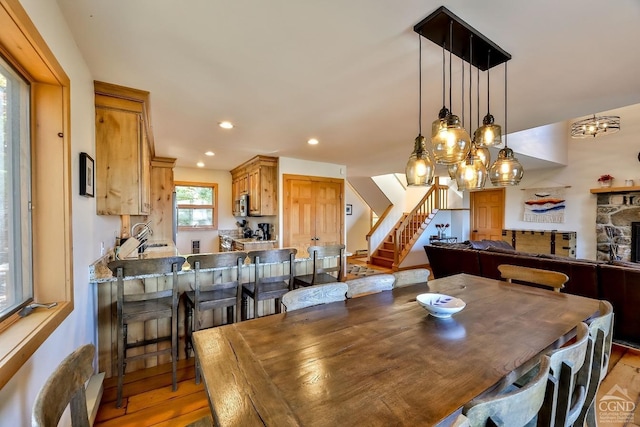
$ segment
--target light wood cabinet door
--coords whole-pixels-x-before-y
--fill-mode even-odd
[[[307,248],[312,245],[326,245],[343,243],[343,203],[344,181],[339,179],[285,175],[283,179],[284,190],[283,241],[283,247],[293,247],[298,250],[297,257],[302,258],[308,257]]]
[[[260,215],[262,211],[261,206],[261,182],[260,178],[261,174],[260,168],[256,168],[256,169],[249,171],[248,175],[249,213],[251,215]]]
[[[231,171],[232,179],[232,198],[233,214],[236,216],[240,215],[239,208],[235,202],[239,199],[240,195],[245,194],[249,194],[249,202],[248,213],[252,216],[264,216],[277,215],[278,211],[277,194],[278,185],[277,166],[277,158],[262,156],[257,156],[252,159],[239,166]]]
[[[141,113],[106,108],[96,107],[96,197],[97,213],[104,215],[147,215],[150,211],[150,158],[149,150],[142,124]]]

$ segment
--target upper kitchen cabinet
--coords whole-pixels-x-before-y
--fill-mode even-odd
[[[125,87],[94,81],[96,113],[96,192],[97,215],[149,215],[151,208],[150,182],[151,168],[151,159],[153,155],[153,142],[148,111],[149,107],[149,92]]]
[[[248,194],[249,198],[249,207],[248,212],[250,216],[262,216],[277,215],[278,208],[277,199],[277,172],[278,158],[265,156],[257,156],[230,171],[232,178],[232,199],[233,213],[236,217],[240,215],[238,201],[243,194]]]

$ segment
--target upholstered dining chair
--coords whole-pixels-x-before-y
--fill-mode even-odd
[[[240,321],[242,294],[241,280],[242,272],[242,266],[247,256],[246,252],[233,251],[210,254],[200,254],[187,257],[187,261],[194,271],[194,289],[183,293],[185,312],[185,354],[188,359],[192,347],[192,333],[203,328],[203,312],[223,308],[227,308],[226,319],[227,323],[232,323]],[[196,384],[200,384],[200,372],[197,359],[196,362]],[[212,269],[221,269],[216,272]],[[210,270],[205,273],[201,270]],[[205,277],[209,278],[205,283]]]
[[[283,295],[282,302],[287,312],[318,305],[346,300],[346,295],[348,288],[347,283],[338,282],[334,283],[317,285],[292,290]]]
[[[548,385],[543,405],[538,418],[538,425],[573,426],[578,417],[586,399],[586,391],[588,386],[592,361],[592,353],[589,349],[589,331],[586,323],[580,323],[577,328],[576,340],[570,344],[555,350],[548,354],[550,361],[550,368]]]
[[[590,427],[597,427],[595,400],[599,386],[602,381],[607,374],[611,351],[613,331],[614,314],[612,305],[607,301],[600,301],[599,316],[593,319],[589,323],[589,346],[593,356],[589,384],[587,389],[585,402],[575,424],[577,426],[582,426],[585,424]]]
[[[116,407],[121,407],[122,403],[123,381],[127,362],[149,357],[155,357],[165,354],[170,354],[172,362],[172,391],[177,390],[178,327],[178,285],[177,272],[181,270],[185,261],[184,257],[175,256],[162,258],[148,259],[119,260],[108,263],[109,269],[114,272],[117,278],[117,373],[118,377]],[[127,342],[128,328],[130,323],[141,322],[164,319],[169,320],[171,332],[166,336],[141,339],[134,342]],[[125,293],[125,278],[131,279],[150,274],[172,274],[171,285],[165,289],[130,293]],[[152,344],[157,344],[163,341],[171,341],[170,347],[163,348],[134,355],[127,357],[127,350]]]
[[[485,398],[474,399],[463,407],[462,414],[455,421],[453,425],[457,427],[495,426],[516,427],[523,427],[529,424],[537,415],[543,404],[550,365],[550,360],[548,356],[542,356],[538,373],[532,380],[523,387],[509,393]]]
[[[505,264],[497,266],[502,278],[509,282],[516,281],[520,283],[526,283],[540,285],[553,289],[556,292],[560,292],[569,278],[566,274],[559,272],[534,268]]]
[[[93,373],[93,361],[95,353],[95,347],[91,344],[86,344],[77,349],[64,359],[44,384],[36,397],[32,412],[32,427],[44,427],[57,426],[59,421],[67,406],[70,406],[71,423],[72,427],[89,427],[90,423],[88,415],[85,388],[85,384]]]
[[[242,320],[247,319],[247,297],[252,299],[253,303],[253,314],[254,318],[258,318],[258,302],[275,299],[275,312],[280,314],[281,308],[281,299],[283,295],[293,289],[294,263],[295,255],[298,251],[294,248],[285,248],[283,249],[273,249],[252,251],[248,252],[248,257],[250,261],[254,266],[253,280],[242,284]],[[271,269],[271,274],[265,274],[267,269]]]
[[[310,286],[327,283],[338,282],[343,281],[344,261],[344,255],[345,245],[341,244],[336,245],[316,246],[309,246],[308,252],[312,260],[312,273],[295,276],[294,281],[294,288],[305,286]],[[334,265],[333,259],[337,260]]]

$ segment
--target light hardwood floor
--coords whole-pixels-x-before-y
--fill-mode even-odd
[[[124,396],[122,408],[115,408],[116,386],[116,378],[105,379],[105,390],[95,423],[96,427],[116,426],[120,427],[165,426],[184,426],[211,413],[202,383],[196,386],[193,359],[179,360],[178,381],[178,391],[171,392],[171,365],[169,364],[132,373],[125,376]],[[596,403],[609,402],[621,402],[626,411],[617,407],[621,405],[610,406],[611,410],[598,411],[599,427],[640,426],[640,351],[620,346],[614,344],[610,365],[610,371],[600,387]],[[603,397],[614,395],[620,400],[603,400]]]

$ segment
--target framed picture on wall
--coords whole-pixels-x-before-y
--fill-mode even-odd
[[[346,204],[346,215],[352,215],[352,204]]]
[[[87,197],[95,197],[94,166],[94,160],[87,153],[81,152],[80,155],[79,169],[80,183],[80,195]]]

